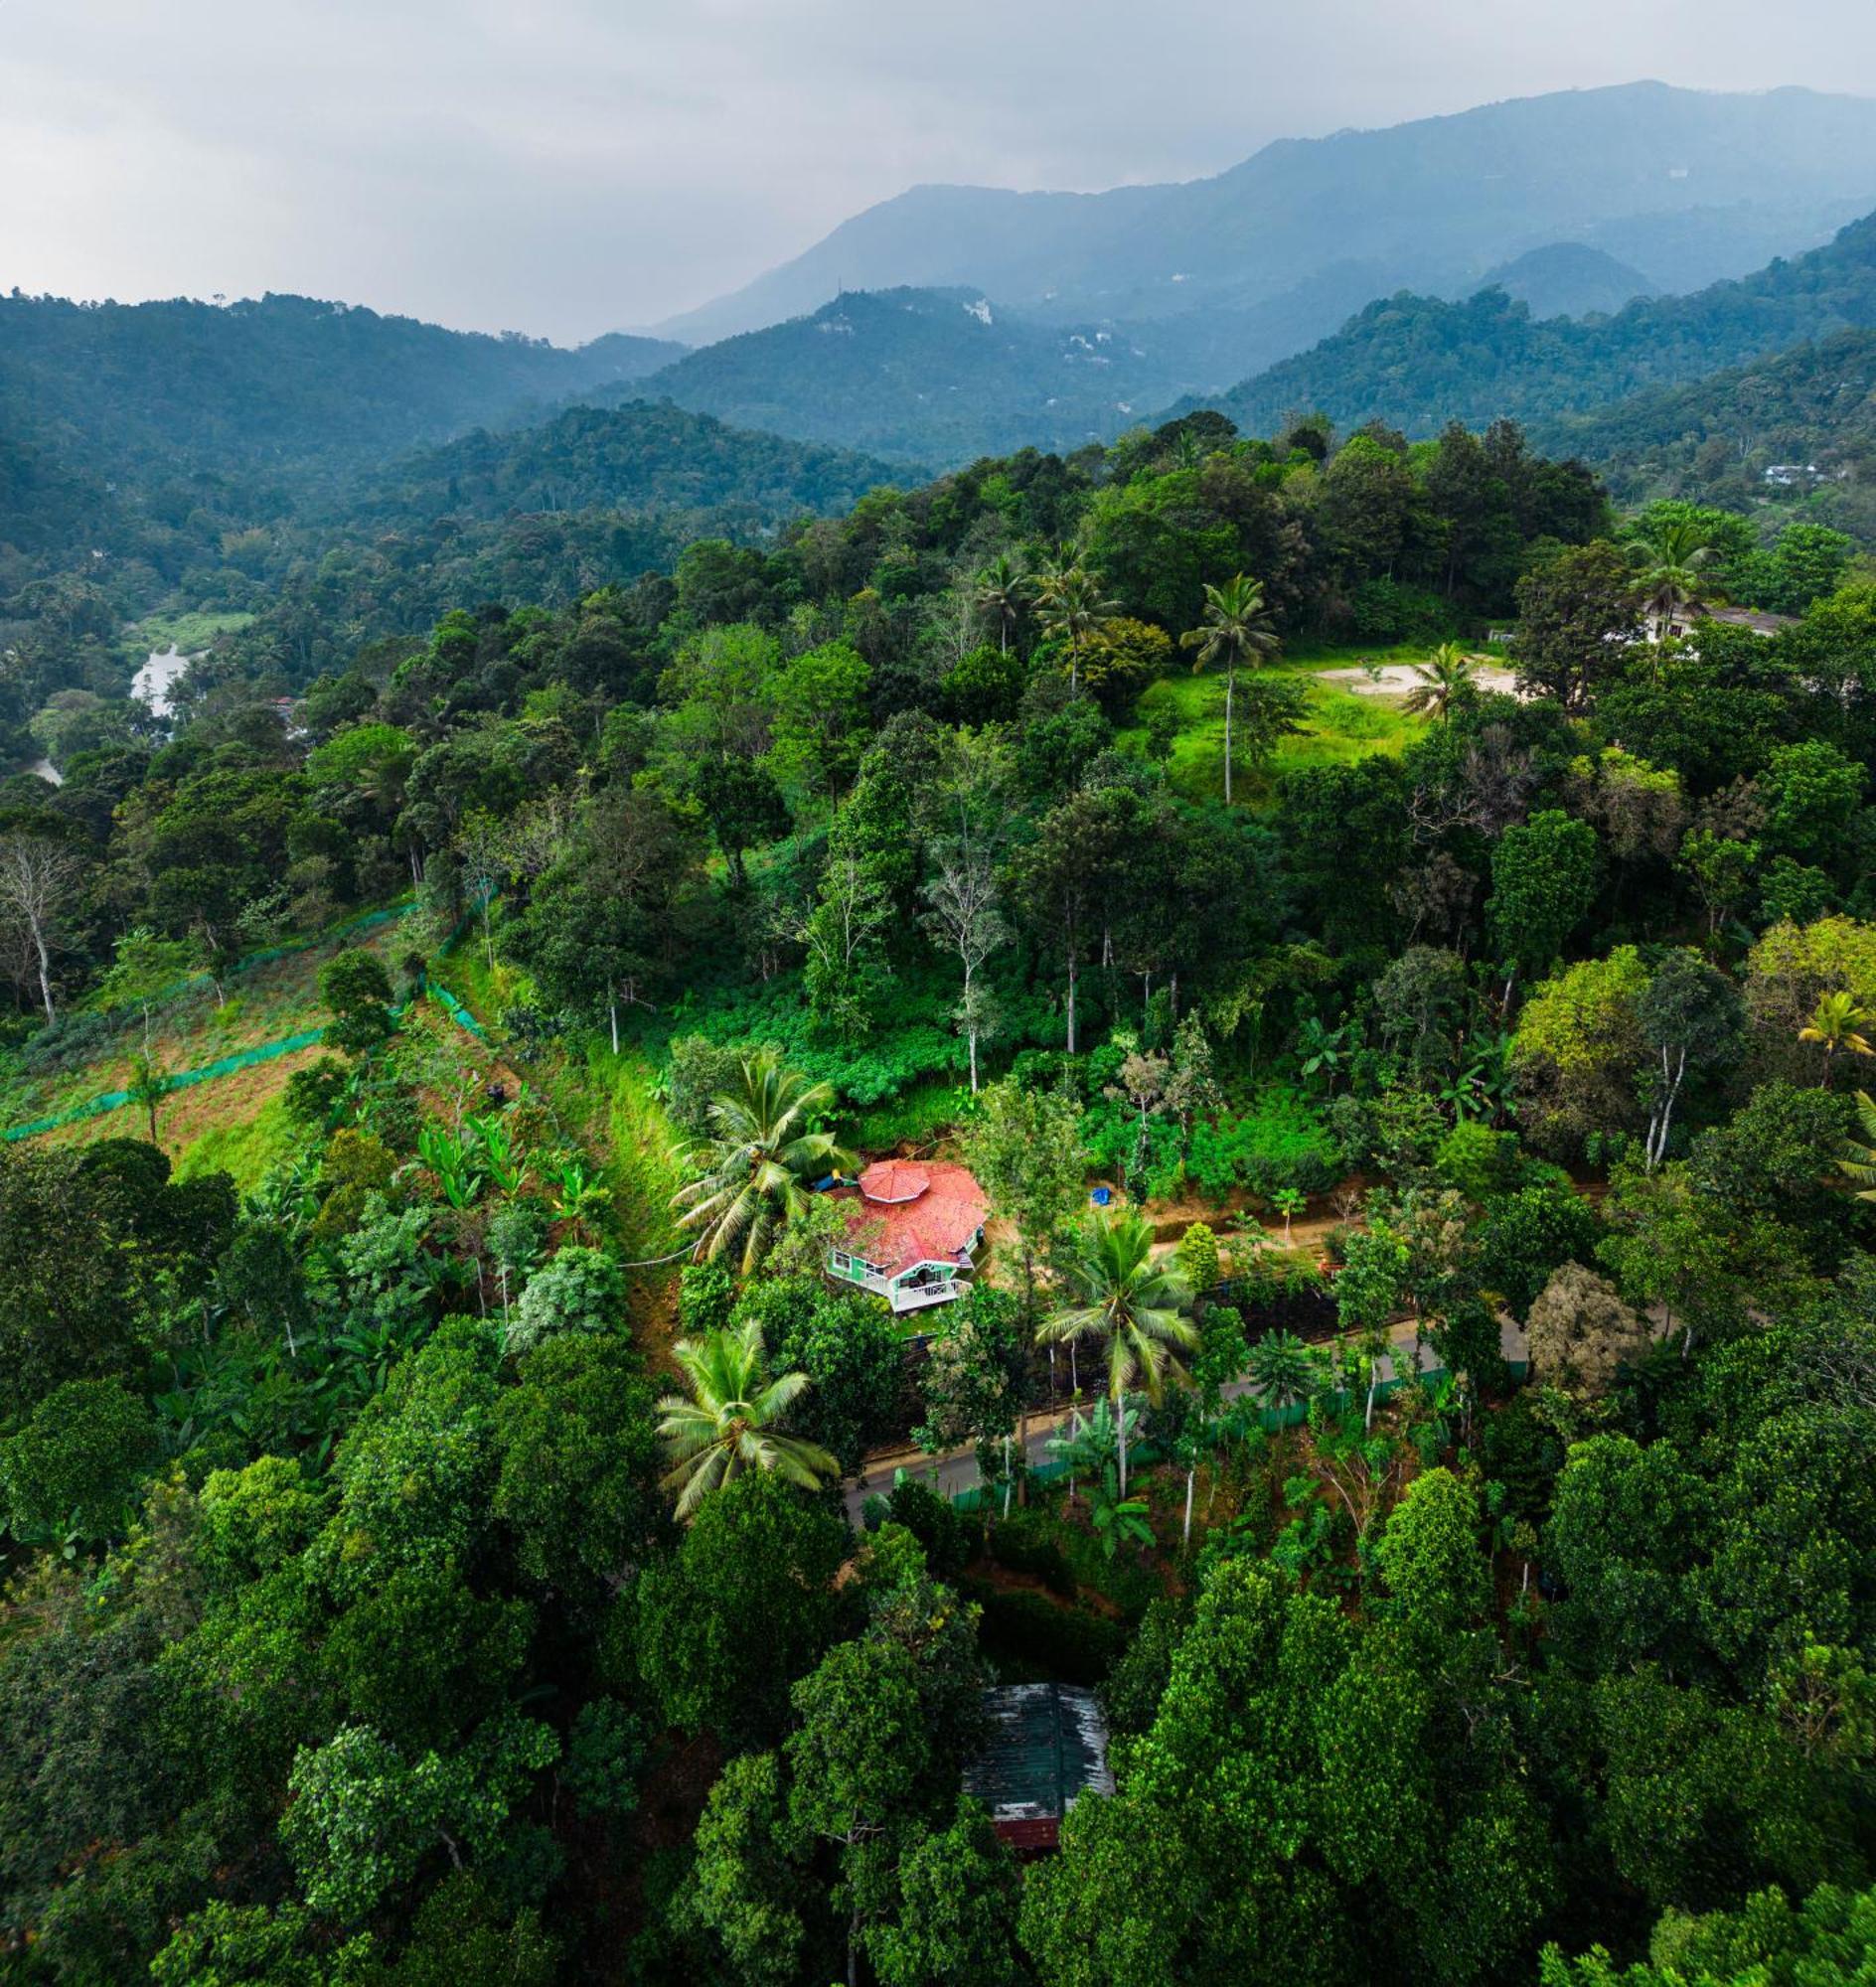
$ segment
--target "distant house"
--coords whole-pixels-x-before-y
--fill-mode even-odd
[[[981,1188],[967,1168],[950,1163],[885,1160],[868,1165],[855,1184],[835,1188],[832,1196],[846,1208],[843,1244],[830,1249],[826,1271],[834,1281],[859,1286],[884,1298],[894,1313],[909,1312],[966,1296],[990,1207]]]
[[[1019,1854],[1037,1855],[1057,1849],[1062,1818],[1084,1792],[1113,1794],[1115,1782],[1107,1760],[1108,1733],[1092,1691],[1051,1682],[987,1689],[982,1700],[992,1731],[983,1751],[964,1775],[964,1787],[988,1806],[996,1832]]]
[[[1700,620],[1707,620],[1721,626],[1744,628],[1767,638],[1798,623],[1795,617],[1741,607],[1702,607],[1691,615],[1673,617],[1663,630],[1660,616],[1651,614],[1646,617],[1646,640],[1657,643],[1664,636],[1685,637]]]

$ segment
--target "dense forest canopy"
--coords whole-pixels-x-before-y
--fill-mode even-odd
[[[1511,420],[1421,439],[1307,420],[1260,440],[1207,411],[1059,456],[1028,448],[899,488],[857,461],[640,405],[456,441],[398,464],[336,535],[197,542],[187,604],[235,603],[159,717],[129,696],[110,581],[62,570],[11,597],[0,717],[18,771],[0,785],[0,1975],[27,1983],[852,1983],[1150,1987],[1218,1982],[1849,1982],[1875,1951],[1876,1115],[1876,590],[1844,535],[1675,500],[1624,515],[1584,464],[1539,453]],[[1051,1853],[1020,1862],[980,1794],[988,1686],[1093,1687],[1114,1785],[1073,1805]],[[877,1246],[845,1182],[876,1159],[966,1169],[993,1214],[969,1275],[917,1311],[829,1271]],[[1708,618],[1723,602],[1778,612],[1770,636]]]

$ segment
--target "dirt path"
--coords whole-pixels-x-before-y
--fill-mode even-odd
[[[1342,667],[1315,673],[1317,681],[1358,695],[1392,696],[1405,694],[1421,687],[1424,681],[1413,664],[1388,664],[1376,666],[1372,671],[1359,667]],[[1497,665],[1480,664],[1473,670],[1473,680],[1482,690],[1517,694],[1514,672]]]

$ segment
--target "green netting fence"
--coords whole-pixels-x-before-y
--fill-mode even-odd
[[[163,1095],[237,1073],[317,1045],[324,1037],[323,1027],[293,1033],[258,1046],[234,1052],[200,1067],[167,1077]],[[0,1143],[12,1143],[116,1111],[136,1101],[129,1091],[119,1089],[104,1093],[61,1112],[0,1131]],[[446,990],[432,984],[427,990],[455,1023],[484,1044],[488,1040],[481,1022]],[[399,1015],[405,1010],[401,1005],[391,1011]]]

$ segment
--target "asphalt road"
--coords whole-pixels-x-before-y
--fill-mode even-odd
[[[858,1526],[866,1497],[890,1492],[897,1470],[948,1498],[978,1485],[981,1480],[973,1449],[965,1448],[934,1454],[910,1448],[870,1455],[859,1475],[845,1489],[849,1519]],[[1025,1452],[1031,1465],[1052,1460],[1046,1444],[1070,1420],[1075,1404],[1066,1402],[1049,1411],[1028,1416]],[[1391,1334],[1395,1352],[1382,1361],[1381,1379],[1395,1378],[1397,1358],[1412,1348],[1416,1336],[1411,1322],[1397,1325]],[[1501,1348],[1507,1360],[1524,1360],[1527,1350],[1523,1328],[1507,1318],[1501,1326]],[[1254,1391],[1249,1380],[1233,1383],[1222,1390],[1226,1398],[1236,1398]],[[1432,1370],[1437,1364],[1430,1345],[1421,1345],[1420,1370]],[[1081,1403],[1084,1413],[1098,1396],[1084,1391]]]

